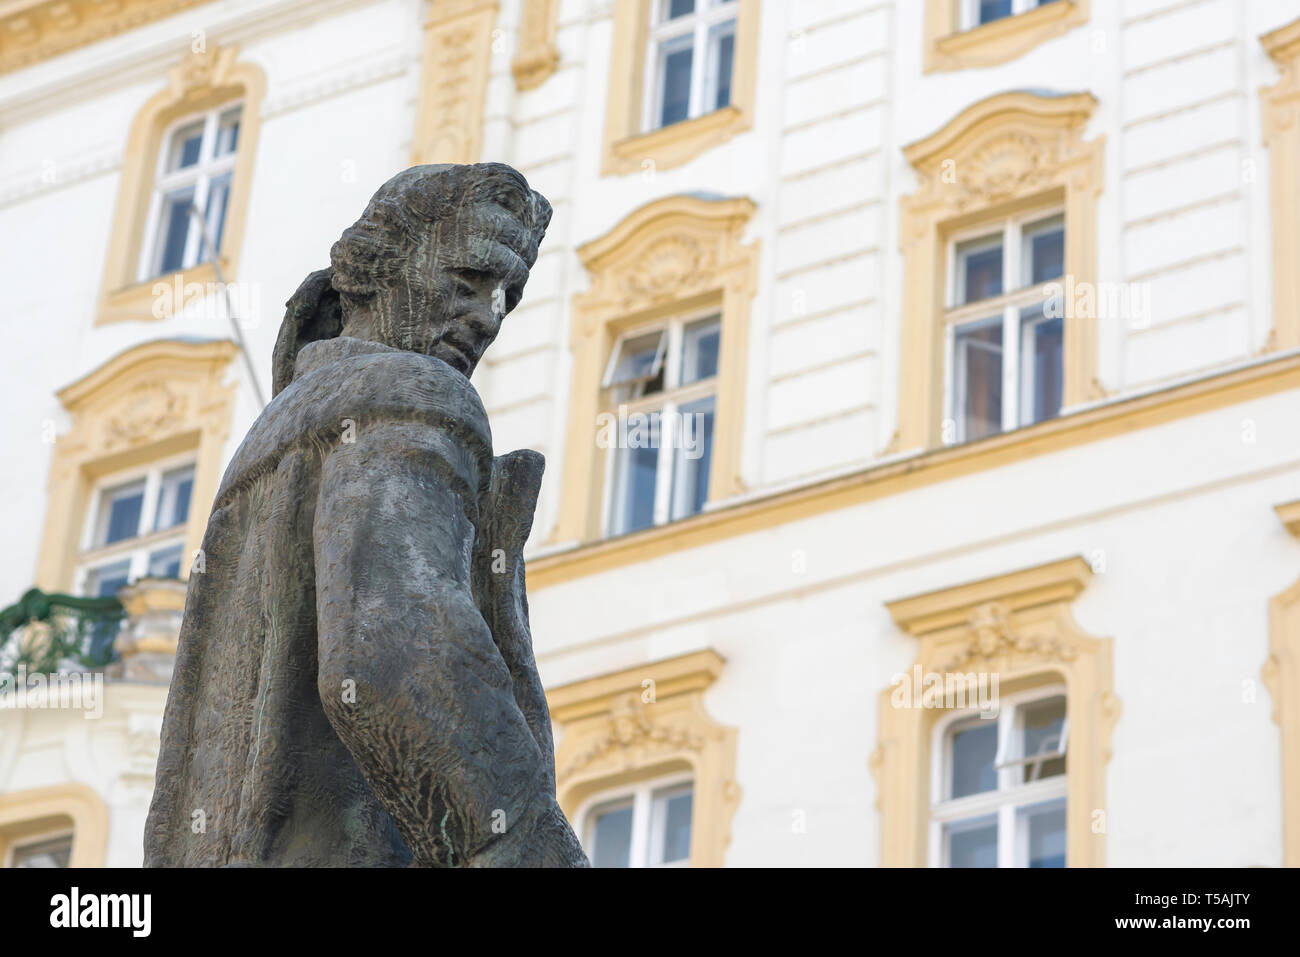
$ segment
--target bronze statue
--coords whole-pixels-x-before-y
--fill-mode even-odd
[[[189,588],[145,839],[147,866],[587,866],[586,857],[556,801],[551,722],[532,653],[522,559],[544,466],[541,454],[525,450],[494,458],[486,412],[468,377],[520,297],[552,213],[549,203],[509,166],[489,164],[408,168],[385,184],[331,250],[331,267],[309,275],[289,302],[273,356],[274,398],[252,427],[223,476]]]

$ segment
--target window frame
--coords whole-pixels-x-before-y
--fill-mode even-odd
[[[717,64],[710,41],[713,31],[729,23],[734,45],[741,11],[741,0],[695,0],[696,8],[692,13],[670,19],[664,17],[669,0],[653,0],[650,4],[650,24],[648,28],[640,133],[647,134],[708,115],[729,105],[705,108],[707,87],[712,83],[715,93]],[[666,44],[687,36],[691,37],[692,64],[690,89],[686,116],[671,124],[661,124],[664,87],[662,69],[663,48]],[[733,54],[733,85],[735,72],[735,58]]]
[[[1016,0],[1011,0],[1012,6],[1011,12],[1005,16],[986,21],[978,20],[979,7],[981,0],[960,0],[960,10],[959,27],[962,32],[977,29],[982,26],[1005,21],[1032,11],[1051,2],[1060,2],[1060,0]]]
[[[1068,245],[1066,210],[1060,201],[1035,206],[1004,217],[991,218],[949,233],[944,246],[945,275],[943,411],[954,424],[954,445],[972,441],[965,434],[964,390],[959,388],[960,368],[956,352],[958,328],[989,322],[1002,315],[1002,393],[1001,426],[996,435],[1033,425],[1025,413],[1026,399],[1033,396],[1023,388],[1026,377],[1020,349],[1025,325],[1023,311],[1046,301],[1041,292],[1046,283],[1062,281],[1067,268],[1063,255],[1062,275],[1036,283],[1025,278],[1027,273],[1032,277],[1032,261],[1026,260],[1027,245],[1022,242],[1027,228],[1048,220],[1060,219],[1063,251]],[[1002,292],[996,296],[972,302],[961,302],[959,285],[963,272],[958,247],[972,241],[997,236],[1001,224]],[[1061,375],[1064,379],[1066,357],[1063,349]]]
[[[714,402],[714,434],[719,432],[718,399],[722,368],[724,324],[721,307],[704,307],[630,326],[618,335],[611,350],[602,382],[600,402],[603,411],[616,416],[660,412],[660,439],[657,451],[655,501],[651,526],[630,530],[615,530],[614,517],[622,511],[624,493],[619,472],[619,454],[628,451],[613,443],[605,451],[601,513],[602,538],[607,539],[669,524],[701,513],[695,512],[673,517],[673,497],[680,460],[677,446],[680,407],[712,398]],[[666,341],[662,361],[664,385],[658,392],[624,401],[614,401],[614,392],[619,385],[606,386],[623,344],[657,330],[664,329]],[[710,318],[716,322],[719,337],[718,364],[711,376],[681,386],[682,342],[687,327]],[[707,510],[709,499],[706,491],[705,505],[700,512]]]
[[[691,853],[681,860],[651,864],[651,852],[656,837],[651,831],[653,823],[653,800],[656,793],[690,785],[692,795],[691,840],[694,845],[696,829],[697,788],[694,771],[680,771],[596,792],[583,801],[574,817],[584,852],[590,857],[592,849],[588,836],[593,820],[592,814],[602,806],[631,798],[633,803],[632,838],[629,850],[629,869],[690,867]]]
[[[69,860],[68,869],[73,866],[73,856],[76,844],[76,828],[65,825],[60,825],[46,830],[23,835],[6,842],[3,862],[0,866],[7,870],[15,868],[14,860],[17,853],[25,847],[50,841],[66,838],[68,842]]]
[[[928,849],[931,867],[950,867],[947,842],[943,839],[945,826],[992,815],[998,818],[998,868],[1027,866],[1025,848],[1018,840],[1018,817],[1020,811],[1044,803],[1059,801],[1065,806],[1069,789],[1069,703],[1067,687],[1063,682],[1052,682],[998,697],[998,746],[994,760],[999,785],[993,790],[956,798],[946,797],[950,791],[953,730],[974,718],[981,721],[978,708],[957,709],[934,723],[932,730]],[[1016,732],[1021,728],[1024,707],[1056,697],[1064,698],[1066,702],[1062,736],[1063,751],[1057,754],[1067,760],[1065,773],[1026,784],[1007,783],[1021,764],[1006,755]]]
[[[196,451],[192,450],[155,459],[145,465],[98,475],[90,486],[74,573],[75,594],[83,594],[90,576],[94,571],[123,560],[130,561],[129,582],[146,577],[150,555],[161,548],[181,544],[181,569],[183,574],[187,566],[185,549],[190,521],[196,503],[195,492],[198,482],[198,464]],[[151,529],[155,521],[162,478],[165,474],[186,467],[193,471],[189,513],[185,521],[163,529],[149,531],[105,545],[96,545],[102,515],[104,494],[111,489],[142,479],[146,482],[138,529]]]

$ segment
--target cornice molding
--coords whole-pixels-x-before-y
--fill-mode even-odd
[[[642,694],[645,681],[653,681],[657,698],[706,690],[720,675],[726,660],[714,650],[708,649],[663,660],[644,664],[553,688],[547,692],[548,703],[553,720],[564,723],[608,711],[618,698],[628,693]]]

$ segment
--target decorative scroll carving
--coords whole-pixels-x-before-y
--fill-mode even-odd
[[[416,164],[435,163],[471,163],[479,161],[482,147],[483,113],[491,60],[494,26],[498,8],[497,0],[440,0],[430,4],[424,28],[425,37],[421,69],[421,87],[417,111],[412,163]]]
[[[534,89],[542,84],[556,69],[560,56],[555,40],[558,0],[522,0],[522,6],[518,50],[512,62],[512,69],[517,89],[522,91]]]

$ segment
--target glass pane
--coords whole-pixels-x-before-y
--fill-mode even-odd
[[[695,8],[695,0],[665,0],[665,19],[673,19],[693,13]]]
[[[946,825],[945,830],[948,849],[948,865],[954,868],[989,868],[997,866],[997,817],[991,815],[967,821]]]
[[[617,868],[626,868],[630,866],[633,809],[630,801],[618,806],[612,806],[593,814],[589,840],[591,862],[594,867]]]
[[[16,847],[12,854],[12,867],[17,868],[65,868],[69,866],[72,843],[72,836],[65,836]]]
[[[729,105],[733,69],[734,47],[734,22],[714,28],[710,37],[710,54],[713,66],[713,81],[710,93],[709,109],[720,109]]]
[[[663,329],[655,331],[624,340],[619,344],[617,358],[605,383],[607,387],[642,381],[648,381],[659,373],[665,346],[665,334]]]
[[[1064,697],[1057,697],[1023,706],[1021,715],[1023,724],[1023,757],[1032,757],[1037,755],[1054,754],[1061,748],[1066,712],[1066,702]],[[1066,758],[1062,756],[1041,762],[1037,767],[1033,763],[1024,766],[1024,781],[1028,782],[1066,774]]]
[[[714,430],[715,398],[710,397],[681,407],[681,428],[677,442],[671,517],[677,520],[700,512],[707,500]]]
[[[679,790],[656,796],[653,815],[657,827],[662,829],[663,850],[661,860],[657,863],[670,863],[689,859],[690,851],[693,792],[689,789],[683,792]]]
[[[1026,257],[1025,282],[1029,285],[1035,285],[1063,276],[1064,254],[1064,223],[1062,217],[1057,216],[1025,227],[1023,242]]]
[[[954,732],[951,741],[952,766],[951,771],[951,797],[956,798],[997,789],[997,775],[994,765],[998,743],[997,721],[980,719],[980,724],[969,725]]]
[[[712,318],[690,324],[684,329],[682,347],[682,364],[680,384],[685,385],[717,375],[720,335],[720,323],[718,319]]]
[[[186,244],[190,223],[190,210],[194,194],[193,187],[172,191],[164,199],[160,219],[158,236],[156,241],[158,245],[156,274],[161,275],[184,268]]]
[[[85,594],[90,597],[110,597],[116,595],[118,589],[126,585],[128,581],[130,570],[130,560],[123,560],[118,562],[91,570],[88,575],[85,588]]]
[[[693,57],[692,38],[688,35],[682,41],[664,45],[661,55],[661,80],[662,104],[659,119],[659,126],[667,126],[688,118]]]
[[[635,420],[629,415],[628,434],[630,446],[633,442],[642,447],[618,449],[616,453],[617,466],[614,520],[611,524],[613,534],[621,534],[648,527],[654,523],[654,510],[661,427],[660,412],[646,414],[645,419]]]
[[[138,536],[141,532],[140,525],[145,486],[141,480],[104,491],[101,498],[100,533],[97,537],[96,546],[103,546]]]
[[[1003,249],[1000,238],[990,239],[986,237],[958,244],[956,250],[958,269],[958,305],[977,301],[1001,295],[1003,290]]]
[[[983,24],[1012,15],[1012,0],[979,0],[978,23]]]
[[[209,186],[205,219],[208,235],[215,250],[220,250],[222,241],[225,220],[233,174],[229,172],[212,179]],[[212,258],[213,251],[205,241],[200,253],[200,261],[206,261]]]
[[[970,441],[1002,431],[1002,326],[1000,318],[991,321],[959,327],[955,334],[955,346],[957,398],[962,441]]]
[[[1024,809],[1019,812],[1022,820],[1018,833],[1027,841],[1027,866],[1031,868],[1064,868],[1066,861],[1066,807],[1064,801],[1054,801]]]
[[[235,109],[224,114],[221,118],[217,136],[215,155],[219,157],[233,153],[237,151],[240,126],[241,110]]]
[[[198,163],[201,150],[204,122],[201,120],[177,130],[173,135],[166,170],[170,172],[192,166]]]
[[[146,577],[168,579],[180,579],[180,573],[183,550],[183,544],[176,545],[155,551],[150,554],[146,573]]]
[[[1021,363],[1022,371],[1021,389],[1023,393],[1021,406],[1023,425],[1055,417],[1060,412],[1063,384],[1063,318],[1045,319],[1042,315],[1042,307],[1038,306],[1022,311]]]
[[[191,465],[165,473],[162,477],[159,490],[154,530],[161,530],[184,524],[188,519],[194,476],[194,470]]]

